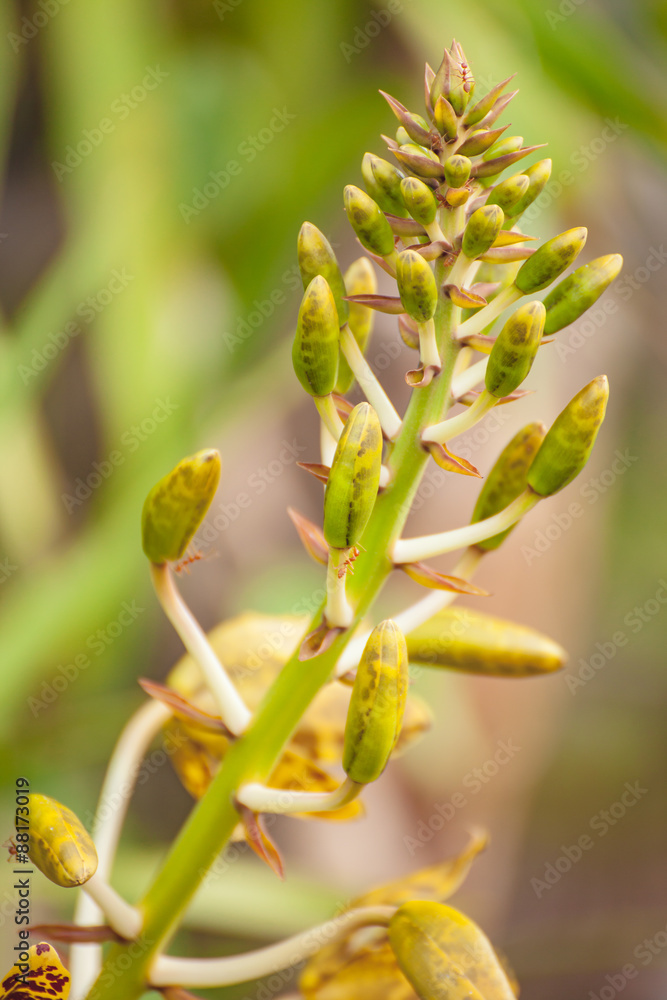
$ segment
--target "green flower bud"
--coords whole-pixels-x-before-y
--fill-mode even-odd
[[[389,928],[389,940],[400,968],[422,1000],[514,1000],[514,992],[490,942],[478,926],[458,911],[448,905],[428,900],[416,900],[401,905],[392,918]]]
[[[561,668],[567,659],[565,651],[555,642],[536,630],[466,608],[446,608],[435,615],[425,623],[406,635],[409,661],[427,666],[440,667],[488,676],[521,677],[549,673]]]
[[[344,192],[345,208],[351,225],[364,248],[380,256],[389,256],[394,250],[394,237],[388,222],[377,203],[364,192],[355,186],[347,185]]]
[[[471,523],[476,523],[502,511],[526,489],[528,471],[546,433],[546,426],[539,421],[527,425],[515,435],[502,452],[491,470],[486,476],[471,518]],[[492,551],[499,547],[516,525],[502,532],[477,544],[477,548],[483,551]]]
[[[398,259],[396,277],[402,304],[405,310],[410,317],[418,322],[423,323],[432,318],[436,309],[438,298],[438,289],[432,268],[418,252],[411,250],[406,250],[399,254]]]
[[[487,205],[498,205],[506,215],[511,212],[512,208],[521,200],[528,190],[530,182],[529,178],[524,174],[517,174],[501,182],[493,188],[486,201]]]
[[[472,164],[469,158],[458,154],[454,154],[444,163],[444,169],[445,179],[449,187],[454,188],[460,188],[464,186],[468,180],[471,174]]]
[[[372,513],[379,487],[382,456],[382,433],[380,423],[374,409],[367,403],[359,403],[351,412],[337,445],[325,491],[323,532],[328,545],[338,549],[350,548],[358,542]]]
[[[619,273],[623,264],[623,257],[617,253],[598,258],[576,270],[556,286],[543,301],[547,311],[546,319],[545,334],[553,334],[572,323],[594,304]]]
[[[551,159],[544,159],[529,167],[524,172],[524,176],[528,177],[529,181],[528,187],[525,193],[522,197],[514,206],[509,209],[509,214],[511,218],[516,219],[538,198],[546,185],[551,175],[552,163]]]
[[[413,219],[423,225],[429,225],[435,220],[437,209],[437,202],[433,190],[421,180],[413,177],[405,177],[401,182],[401,192],[403,201]]]
[[[370,153],[366,153],[363,158],[361,170],[368,193],[377,203],[383,212],[388,212],[399,217],[406,217],[407,213],[401,192],[401,185],[402,175],[397,168],[387,161]]]
[[[41,794],[30,794],[29,857],[33,864],[55,884],[65,887],[74,887],[84,884],[94,875],[98,865],[98,857],[92,839],[76,815],[69,809],[53,799]]]
[[[521,305],[506,322],[493,345],[486,370],[485,383],[487,391],[497,398],[501,398],[510,394],[524,381],[531,368],[542,338],[544,327],[546,311],[542,301],[533,301]]]
[[[439,96],[434,106],[434,120],[440,134],[447,140],[451,141],[457,137],[458,129],[458,122],[456,114],[451,104],[443,96]]]
[[[364,784],[376,780],[384,770],[400,734],[408,687],[408,661],[405,640],[400,630],[392,620],[381,622],[372,632],[365,646],[357,671],[347,716],[343,756],[343,769],[353,781]]]
[[[508,126],[504,126],[493,130],[485,129],[480,129],[472,132],[459,147],[458,152],[469,157],[481,154],[485,152],[491,148]]]
[[[523,145],[523,137],[519,136],[507,136],[497,141],[483,153],[482,159],[486,161],[498,158],[507,154],[514,153],[520,150]]]
[[[348,304],[345,299],[346,290],[336,256],[329,242],[321,231],[311,223],[305,222],[300,229],[297,248],[299,269],[301,273],[304,292],[314,277],[320,275],[325,278],[333,294],[339,321],[339,325],[343,325],[348,316]]]
[[[556,419],[546,436],[531,467],[527,479],[528,484],[533,491],[542,497],[551,496],[565,487],[580,473],[587,463],[605,414],[609,391],[607,376],[598,376],[580,391],[568,404]]]
[[[408,144],[409,144],[413,141],[403,126],[399,126],[395,134],[396,141],[402,146]]]
[[[462,115],[474,90],[474,80],[466,59],[464,51],[459,44],[454,41],[450,50],[445,50],[443,60],[437,71],[431,87],[431,102],[434,107],[440,95],[447,99],[458,116]]]
[[[463,253],[470,259],[474,259],[483,254],[493,245],[502,227],[504,220],[504,215],[502,209],[495,205],[479,207],[469,218],[463,237],[462,246]]]
[[[492,110],[497,100],[507,85],[514,78],[514,74],[490,90],[488,94],[466,111],[463,121],[466,126],[473,126],[483,120]]]
[[[377,290],[377,281],[374,269],[367,257],[361,257],[352,263],[345,273],[344,280],[348,295],[375,294]],[[349,307],[348,325],[362,352],[364,352],[374,324],[374,310],[356,302],[350,302]],[[345,395],[349,390],[354,380],[354,376],[342,352],[339,359],[338,377],[334,391],[340,395]]]
[[[309,284],[301,303],[292,353],[293,368],[305,391],[314,396],[325,396],[332,392],[337,378],[339,358],[339,319],[333,294],[325,278],[318,275]]]
[[[142,513],[142,541],[144,553],[150,561],[156,564],[179,560],[183,555],[205,515],[213,499],[219,482],[221,466],[219,453],[213,449],[207,449],[185,458],[153,487],[146,499]]]
[[[531,294],[546,287],[571,265],[584,247],[587,237],[587,228],[578,227],[566,231],[547,241],[522,265],[515,278],[515,286],[525,294]]]

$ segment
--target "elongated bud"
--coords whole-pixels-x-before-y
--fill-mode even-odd
[[[447,99],[441,95],[435,103],[434,110],[434,121],[441,135],[447,140],[451,141],[457,137],[458,127],[458,120],[454,109]]]
[[[94,875],[98,864],[97,854],[92,839],[76,815],[69,809],[52,798],[39,794],[31,794],[29,798],[30,820],[29,834],[30,838],[29,855],[31,862],[51,881],[63,887],[75,887],[83,884]]]
[[[431,129],[429,125],[422,116],[410,112],[405,106],[385,92],[381,90],[379,92],[385,99],[396,116],[401,125],[411,140],[421,145],[426,146],[430,145],[431,139],[436,137],[432,135]]]
[[[461,145],[458,152],[469,157],[478,155],[484,153],[494,145],[508,126],[504,126],[493,130],[485,129],[480,129],[472,132]]]
[[[537,199],[544,189],[551,175],[552,163],[551,159],[546,158],[527,168],[524,172],[524,176],[528,177],[529,181],[528,187],[525,193],[515,205],[507,210],[511,218],[515,219],[525,212],[533,202]]]
[[[492,160],[519,151],[523,145],[523,137],[519,136],[508,136],[498,140],[484,152],[482,158],[486,161]]]
[[[341,549],[352,547],[359,541],[372,512],[379,488],[382,454],[382,434],[380,422],[374,409],[367,403],[359,403],[351,412],[337,445],[324,497],[324,536],[330,546]]]
[[[444,904],[427,900],[417,900],[400,905],[389,925],[389,940],[400,968],[422,1000],[513,1000],[514,993],[490,942],[478,926],[458,911]]]
[[[319,275],[325,278],[333,294],[339,321],[339,325],[343,325],[348,316],[348,305],[344,297],[346,293],[342,276],[336,256],[329,242],[321,231],[311,223],[304,222],[299,232],[297,248],[298,258],[298,263],[305,292],[313,278]]]
[[[565,651],[555,642],[536,630],[466,608],[448,608],[439,612],[428,621],[405,636],[410,662],[490,676],[521,677],[549,673],[561,668],[567,659]]]
[[[502,452],[491,470],[486,476],[472,515],[471,523],[476,523],[502,511],[526,489],[528,471],[546,433],[546,426],[539,421],[527,425],[516,434]],[[491,551],[497,549],[516,525],[502,532],[477,544],[477,548],[483,551]]]
[[[339,359],[339,319],[333,295],[326,279],[318,275],[310,283],[303,298],[299,311],[297,326],[292,352],[292,360],[295,373],[304,389],[312,396],[325,396],[332,392],[337,379]]]
[[[511,81],[514,77],[514,74],[494,87],[489,93],[482,98],[473,106],[467,110],[463,119],[464,124],[468,126],[472,126],[482,121],[492,110],[497,99],[505,88]]]
[[[411,177],[405,177],[401,182],[401,192],[404,203],[413,219],[423,225],[429,225],[435,220],[437,209],[437,202],[433,190],[421,180]]]
[[[381,256],[389,256],[394,250],[394,237],[388,222],[377,203],[357,186],[347,185],[344,192],[345,208],[351,225],[364,248]]]
[[[521,200],[528,190],[530,182],[528,177],[524,174],[518,174],[503,181],[496,185],[489,195],[486,202],[487,205],[498,205],[506,215],[511,212],[512,208]]]
[[[569,484],[584,468],[589,458],[605,414],[609,391],[607,377],[603,375],[593,380],[574,397],[556,419],[546,436],[531,467],[527,479],[528,484],[535,493],[544,497],[553,495]]]
[[[214,497],[220,478],[221,465],[219,452],[213,449],[206,449],[184,459],[152,488],[145,501],[142,513],[142,541],[144,553],[150,561],[156,564],[179,560],[183,555],[204,517]]]
[[[368,193],[377,203],[383,212],[387,212],[400,217],[406,217],[407,213],[401,192],[401,186],[402,174],[394,165],[385,160],[370,153],[366,153],[363,158],[361,170]]]
[[[495,205],[480,207],[471,215],[466,227],[463,238],[462,247],[463,252],[469,259],[474,259],[483,254],[493,245],[502,227],[504,220],[504,215],[502,209]]]
[[[406,250],[399,254],[397,266],[397,282],[402,304],[405,310],[410,317],[418,322],[425,322],[433,317],[437,306],[438,294],[437,286],[432,268],[416,251]]]
[[[377,281],[374,269],[367,257],[361,257],[352,263],[345,273],[344,280],[348,295],[376,294],[377,290]],[[357,302],[349,302],[348,325],[362,352],[365,350],[374,325],[374,310]],[[349,390],[354,380],[354,376],[342,352],[339,359],[338,377],[334,391],[340,395],[345,395]]]
[[[464,186],[470,177],[472,166],[470,159],[466,156],[454,154],[445,162],[444,167],[445,179],[449,187],[454,188],[460,188]]]
[[[619,273],[623,264],[623,257],[617,253],[598,258],[576,270],[556,286],[543,301],[547,311],[545,330],[546,335],[554,334],[577,319],[594,304]]]
[[[533,301],[522,305],[516,310],[504,325],[493,346],[486,369],[485,384],[488,391],[498,399],[510,394],[524,381],[531,368],[543,334],[546,312],[542,301]]]
[[[587,236],[587,228],[577,227],[564,232],[549,240],[544,244],[522,265],[515,279],[515,286],[525,294],[531,294],[546,287],[568,267],[572,264],[585,245]]]
[[[353,781],[364,784],[376,780],[384,769],[399,737],[407,697],[408,679],[408,662],[406,644],[402,632],[392,620],[381,622],[373,631],[366,644],[357,671],[346,722],[343,758],[343,769]]]
[[[442,63],[436,73],[431,89],[431,100],[434,106],[441,95],[448,100],[457,115],[461,115],[466,107],[474,89],[474,80],[462,48],[459,44],[454,41],[450,50],[445,50]]]

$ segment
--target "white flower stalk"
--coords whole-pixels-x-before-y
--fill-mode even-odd
[[[364,394],[377,413],[384,434],[390,440],[395,440],[402,426],[401,419],[377,378],[370,367],[349,327],[345,325],[341,330],[341,346],[347,362]]]
[[[418,323],[420,351],[420,360],[422,365],[425,369],[431,366],[439,370],[441,366],[441,360],[437,345],[435,325],[433,319],[428,319],[425,323]]]
[[[128,903],[96,872],[81,888],[97,905],[101,909],[108,924],[115,932],[127,940],[134,940],[139,936],[142,926],[142,916],[140,911]]]
[[[332,438],[337,442],[343,429],[344,425],[338,413],[335,403],[331,394],[323,396],[314,396],[313,398],[323,423]]]
[[[392,554],[393,559],[396,564],[420,561],[476,544],[501,532],[512,526],[539,502],[540,496],[528,489],[518,497],[502,511],[495,515],[473,524],[460,528],[430,535],[407,539],[400,539],[395,542]]]
[[[471,428],[483,418],[489,410],[498,403],[498,398],[484,389],[471,406],[458,415],[426,428],[422,433],[421,440],[425,443],[433,442],[443,444]]]
[[[470,335],[480,333],[509,307],[522,298],[524,294],[513,284],[501,290],[489,304],[478,311],[458,327],[456,336],[459,341]]]
[[[320,421],[320,451],[322,464],[330,467],[335,453],[337,439],[333,437],[324,421]]]
[[[343,549],[331,548],[329,554],[326,585],[327,593],[327,599],[325,609],[325,616],[328,624],[333,627],[348,628],[354,618],[354,610],[348,600],[346,593],[346,586],[347,564],[353,549]]]
[[[347,778],[337,789],[327,792],[318,792],[296,791],[272,788],[258,783],[250,783],[241,787],[236,797],[238,802],[256,813],[293,814],[330,811],[338,809],[352,801],[364,786]]]
[[[165,613],[179,635],[186,649],[201,668],[214,698],[223,721],[229,730],[236,735],[243,734],[253,716],[240,696],[197,621],[190,611],[176,588],[170,568],[166,562],[160,565],[151,564],[151,578],[157,595]]]
[[[476,387],[480,382],[484,380],[488,363],[488,356],[467,367],[460,370],[454,377],[452,381],[451,394],[453,400],[458,400],[468,392]]]
[[[190,988],[215,988],[256,979],[299,964],[344,933],[360,927],[373,926],[387,926],[397,908],[390,906],[378,906],[351,910],[317,927],[312,928],[276,944],[240,955],[209,959],[195,959],[160,956],[155,960],[149,974],[150,985],[159,989],[174,984]]]

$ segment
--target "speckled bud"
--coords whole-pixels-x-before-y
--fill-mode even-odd
[[[213,449],[206,449],[184,459],[152,488],[145,501],[142,513],[142,542],[144,552],[150,561],[157,564],[180,559],[183,555],[204,517],[214,497],[220,478],[221,465],[219,453]]]
[[[402,304],[407,314],[417,322],[425,322],[433,317],[437,305],[438,295],[437,286],[432,268],[417,251],[407,250],[399,254],[397,266],[397,282]]]
[[[466,184],[470,176],[472,168],[471,160],[465,155],[454,154],[445,161],[444,167],[445,179],[449,187],[454,188],[459,188]]]
[[[388,256],[394,251],[394,236],[387,220],[377,203],[367,194],[354,185],[347,185],[344,193],[345,207],[349,221],[364,248],[381,256]]]
[[[607,376],[598,376],[578,393],[558,416],[546,436],[529,471],[527,482],[534,492],[543,497],[553,495],[569,484],[584,468],[589,458],[605,414],[609,391]]]
[[[376,412],[368,403],[359,403],[351,412],[337,445],[325,491],[323,531],[325,539],[330,546],[341,549],[352,547],[359,541],[372,512],[379,488],[382,454],[382,431]]]
[[[531,294],[546,287],[572,264],[585,245],[587,236],[587,228],[578,227],[566,231],[547,241],[522,265],[515,279],[516,287],[525,294]]]
[[[501,398],[510,394],[523,382],[531,368],[542,338],[544,327],[546,311],[542,302],[537,300],[523,304],[510,316],[493,344],[486,371],[485,380],[486,389],[495,397]]]
[[[593,305],[620,272],[624,260],[618,253],[598,258],[576,270],[556,286],[545,299],[546,315],[545,335],[553,334],[575,321],[588,309]]]
[[[486,202],[487,205],[498,205],[506,215],[511,212],[514,206],[521,200],[528,190],[530,182],[528,177],[524,174],[517,174],[503,181],[496,185],[489,195]]]
[[[408,683],[408,660],[405,640],[400,630],[392,620],[381,622],[372,632],[366,644],[358,667],[347,716],[343,757],[343,769],[353,781],[364,784],[375,780],[383,771],[399,737],[406,702]]]
[[[403,201],[409,213],[413,219],[423,225],[429,225],[435,220],[437,209],[437,202],[433,190],[421,180],[413,177],[407,177],[402,180],[400,185]]]
[[[325,278],[333,294],[339,321],[339,325],[343,325],[348,316],[348,304],[345,299],[346,292],[342,276],[336,256],[329,242],[321,231],[311,223],[304,222],[299,233],[297,249],[299,267],[305,292],[313,278],[319,275]]]
[[[523,173],[529,180],[529,184],[525,193],[519,201],[507,211],[511,218],[515,219],[528,209],[531,204],[537,199],[544,189],[551,175],[552,162],[549,158],[539,161],[526,169]]]
[[[377,290],[377,280],[373,266],[367,257],[360,257],[350,265],[344,276],[345,285],[348,295],[375,294]],[[373,310],[357,302],[349,302],[348,325],[362,352],[364,352],[373,328],[375,315]],[[345,395],[349,390],[354,380],[354,376],[342,352],[340,353],[338,375],[334,391],[340,395]]]
[[[462,248],[464,254],[472,260],[483,254],[493,245],[502,227],[504,220],[503,211],[496,205],[479,207],[469,218],[463,237]]]
[[[401,186],[402,174],[394,165],[383,159],[370,153],[366,153],[363,157],[361,171],[368,194],[375,200],[382,211],[390,213],[399,217],[407,217],[407,210],[401,192]]]
[[[41,794],[30,794],[29,799],[29,857],[33,864],[51,881],[60,886],[75,887],[83,884],[94,875],[98,864],[97,853],[91,837],[75,814],[69,809],[53,799]]]

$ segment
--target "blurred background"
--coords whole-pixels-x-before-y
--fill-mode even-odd
[[[318,519],[322,493],[294,462],[318,459],[315,412],[291,372],[289,349],[300,294],[294,244],[305,218],[328,234],[344,267],[360,253],[342,211],[342,186],[360,182],[363,152],[384,153],[379,134],[396,126],[378,86],[420,112],[424,59],[436,66],[453,36],[462,43],[482,93],[514,71],[521,91],[504,120],[530,144],[548,141],[553,179],[523,225],[541,239],[578,224],[590,227],[582,261],[613,251],[625,255],[624,274],[594,309],[540,354],[529,383],[538,393],[519,402],[502,426],[489,422],[467,436],[468,457],[485,470],[518,427],[535,418],[551,421],[574,392],[600,372],[610,375],[612,399],[592,462],[568,491],[541,505],[484,566],[479,581],[493,593],[482,609],[543,629],[568,649],[571,661],[562,676],[513,682],[422,672],[416,686],[437,711],[434,731],[369,790],[367,818],[347,826],[291,821],[275,828],[289,871],[283,886],[255,857],[243,857],[215,887],[199,895],[177,942],[178,950],[208,955],[258,945],[330,916],[339,901],[459,850],[475,823],[489,827],[492,842],[453,903],[477,920],[510,957],[528,1000],[573,996],[649,1000],[667,987],[667,725],[667,555],[665,501],[667,197],[665,193],[667,8],[661,0],[470,0],[458,5],[426,0],[308,2],[304,0],[193,0],[8,3],[1,7],[0,135],[4,172],[0,230],[0,612],[3,838],[10,835],[16,776],[90,818],[109,753],[126,717],[143,701],[136,677],[163,678],[182,650],[151,594],[139,537],[140,508],[148,488],[183,456],[205,446],[220,447],[225,467],[203,560],[181,582],[187,600],[207,628],[247,608],[288,613],[321,583],[322,574],[301,550],[284,509],[289,504]],[[147,883],[191,805],[168,765],[157,767],[132,804],[114,881],[133,899]],[[411,534],[466,522],[478,488],[462,477],[429,490],[409,523]],[[390,316],[379,319],[368,357],[401,407],[408,358]],[[33,920],[68,920],[73,899],[43,879],[34,879]],[[12,876],[8,865],[0,878],[3,971],[11,965],[14,940]],[[545,873],[586,833],[594,845],[552,885]],[[520,749],[475,791],[469,775],[493,759],[502,740]],[[467,788],[466,805],[436,833],[427,825],[436,808]],[[419,595],[410,582],[388,589],[378,610],[388,614]],[[210,996],[255,996],[248,985]],[[630,962],[638,974],[618,977]]]

